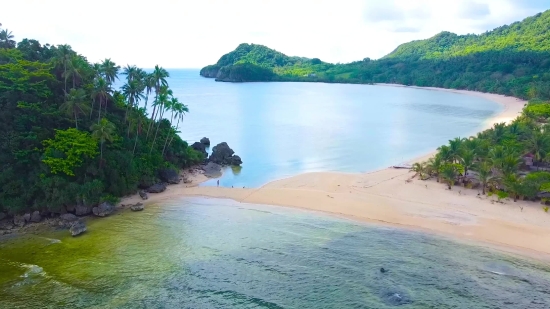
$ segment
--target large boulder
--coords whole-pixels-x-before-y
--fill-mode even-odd
[[[147,192],[152,193],[160,193],[165,191],[166,189],[166,184],[162,183],[159,183],[152,186],[147,189]]]
[[[87,230],[86,226],[83,221],[79,220],[77,221],[75,221],[71,226],[69,230],[72,236],[76,236],[81,234]]]
[[[240,157],[236,155],[233,155],[229,160],[229,164],[235,166],[239,166],[243,163]]]
[[[73,205],[67,205],[65,206],[66,212],[74,213],[75,211],[75,206]]]
[[[137,204],[130,206],[131,211],[140,211],[144,210],[144,205],[141,203],[137,203]]]
[[[30,220],[31,222],[35,222],[36,223],[41,221],[42,220],[42,216],[41,216],[39,211],[34,211],[31,215]]]
[[[78,217],[73,214],[67,213],[65,214],[63,214],[60,216],[60,220],[67,222],[73,222],[78,220]]]
[[[180,180],[178,173],[174,169],[166,168],[167,169],[163,169],[159,170],[158,175],[159,173],[159,178],[164,182],[171,184],[177,184],[181,181]]]
[[[30,222],[31,218],[31,214],[30,213],[26,213],[23,215],[23,219],[24,219],[26,223]]]
[[[208,163],[208,164],[202,167],[204,171],[204,175],[207,177],[214,178],[219,177],[222,175],[221,170],[221,166],[218,164],[211,162]]]
[[[83,205],[79,205],[75,206],[75,213],[77,216],[81,216],[88,215],[92,212],[92,207],[87,206]]]
[[[93,208],[92,211],[95,216],[103,217],[107,216],[112,213],[115,209],[115,206],[107,202],[104,202],[102,203],[96,207]]]
[[[213,147],[211,157],[210,155],[209,161],[217,164],[224,165],[230,164],[230,160],[234,153],[234,151],[230,148],[226,142],[223,142]]]
[[[140,190],[139,193],[140,197],[144,200],[147,200],[148,198],[147,192],[143,190]]]
[[[205,159],[208,155],[208,154],[206,150],[205,145],[199,142],[196,142],[191,145],[191,148],[198,152],[202,153]]]
[[[14,226],[11,222],[7,220],[2,220],[4,221],[0,221],[0,230],[11,230]]]
[[[6,218],[7,216],[4,212],[0,212],[0,220],[2,220]]]
[[[26,221],[24,217],[25,216],[18,215],[14,215],[13,220],[14,225],[19,227],[23,227],[25,225]]]
[[[204,136],[201,140],[200,138],[200,143],[206,146],[207,147],[211,146],[210,145],[210,141],[209,138],[205,137]]]

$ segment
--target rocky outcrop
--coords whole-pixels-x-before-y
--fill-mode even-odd
[[[210,141],[209,138],[205,137],[204,136],[201,140],[200,138],[200,143],[206,146],[207,147],[211,146],[210,145]]]
[[[67,205],[69,206],[65,206],[66,212],[70,212],[71,213],[75,212],[75,206],[73,205]]]
[[[69,230],[71,234],[73,237],[79,235],[83,233],[87,230],[86,226],[84,222],[80,220],[73,222]]]
[[[13,229],[14,225],[9,221],[7,220],[2,220],[4,221],[0,221],[0,230],[9,230]]]
[[[180,182],[180,178],[177,172],[178,171],[172,170],[174,169],[166,168],[168,169],[163,169],[158,171],[159,177],[163,182],[171,184],[177,184]]]
[[[95,216],[104,217],[109,215],[114,212],[115,209],[114,205],[111,204],[107,202],[104,202],[102,203],[96,207],[93,208],[92,211]]]
[[[130,206],[131,211],[143,211],[144,209],[144,205],[141,203],[137,203],[137,204]]]
[[[204,171],[204,175],[207,177],[212,178],[220,177],[222,175],[221,170],[221,166],[218,164],[211,162],[208,163],[208,164],[202,167]]]
[[[22,227],[25,225],[26,221],[24,217],[25,216],[19,215],[15,215],[13,218],[13,222],[15,226]]]
[[[200,70],[200,76],[202,76],[208,78],[215,78],[218,76],[218,72],[220,68],[220,66],[218,65],[210,65],[205,67]]]
[[[26,213],[23,215],[23,219],[25,220],[25,224],[26,223],[30,222],[31,216],[31,214],[30,213]]]
[[[166,189],[166,184],[162,183],[158,183],[148,188],[147,191],[149,193],[160,193],[165,191]]]
[[[87,206],[83,205],[78,205],[76,206],[75,207],[75,213],[77,216],[81,216],[88,215],[91,213],[92,213],[92,207]]]
[[[234,151],[230,148],[226,142],[223,142],[213,147],[211,157],[210,155],[209,161],[217,164],[224,165],[239,165],[243,163],[240,157],[234,155]]]
[[[73,222],[78,220],[78,217],[73,214],[68,213],[60,216],[60,220],[66,222]]]
[[[147,200],[148,199],[148,195],[146,191],[142,190],[140,190],[139,193],[140,197],[144,200]]]
[[[205,146],[203,143],[199,142],[196,142],[191,145],[191,148],[200,153],[203,154],[203,155],[205,159],[208,155],[208,152],[207,154]]]
[[[7,216],[4,212],[0,212],[0,220],[2,220],[6,218]]]
[[[35,211],[31,214],[30,219],[30,221],[36,223],[40,222],[42,220],[42,216],[41,216],[39,211]]]

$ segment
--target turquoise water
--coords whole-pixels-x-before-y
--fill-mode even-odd
[[[431,236],[392,228],[361,224],[303,211],[278,207],[260,206],[215,199],[182,199],[151,207],[140,213],[127,213],[89,222],[89,233],[74,239],[65,231],[0,241],[0,308],[395,308],[453,308],[457,309],[486,308],[550,309],[550,266]],[[381,267],[387,269],[386,274],[379,271]]]
[[[221,186],[238,186],[257,187],[270,181],[306,172],[325,171],[362,172],[390,166],[424,154],[447,142],[449,138],[460,136],[464,137],[476,132],[485,120],[501,110],[501,106],[485,99],[458,94],[427,90],[381,86],[310,83],[220,83],[213,80],[200,77],[197,70],[170,70],[171,77],[169,83],[175,95],[189,106],[190,111],[181,127],[181,137],[193,143],[204,136],[209,137],[214,145],[225,140],[245,162],[241,170],[229,170],[220,181]]]

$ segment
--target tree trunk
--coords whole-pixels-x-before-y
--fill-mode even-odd
[[[95,98],[92,99],[92,104],[90,112],[90,117],[89,117],[91,121],[92,116],[95,103]]]
[[[98,117],[98,124],[100,123],[101,115],[101,111],[103,98],[100,98],[99,110]]]
[[[482,185],[482,194],[485,195],[486,193],[486,189],[485,185]]]
[[[171,137],[169,144],[168,142],[168,146],[169,148],[174,138],[175,134]],[[179,128],[179,124],[180,118],[178,118],[177,127],[176,125],[176,130],[177,132]]]
[[[65,95],[67,92],[67,82],[66,73],[67,67],[66,60],[64,60],[64,75],[63,73],[64,81],[64,87]],[[66,100],[66,95],[65,96],[65,102]]]
[[[99,169],[101,169],[102,163],[103,150],[103,146],[104,142],[102,140],[100,147],[100,154]]]
[[[74,114],[75,118],[76,129],[78,130],[78,125],[77,114],[75,110]]]
[[[162,154],[163,156],[168,142],[168,140],[170,136],[171,130],[169,130],[169,134],[167,134],[165,142],[163,147]],[[170,129],[172,128],[171,124],[173,120],[174,112],[172,112],[170,123]]]
[[[161,125],[162,117],[163,116],[161,112],[163,108],[162,104],[161,107],[159,109],[159,117],[157,129],[155,133],[155,135],[152,144],[150,152],[150,154],[152,153],[152,149],[153,149],[160,126]]]
[[[136,134],[135,141],[133,149],[132,157],[134,156],[137,144],[139,137],[139,123],[136,129]]]
[[[151,117],[151,123],[149,125],[146,137],[146,140],[148,140],[148,135],[149,137],[150,130],[154,122],[155,113],[156,109],[156,105],[154,105],[153,111]],[[158,93],[156,93],[155,98],[155,102],[157,101],[158,97]]]

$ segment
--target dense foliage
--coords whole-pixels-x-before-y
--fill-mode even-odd
[[[508,125],[501,123],[495,124],[493,128],[477,134],[477,136],[468,138],[455,138],[439,148],[437,154],[427,162],[414,164],[413,169],[424,179],[431,175],[447,183],[450,190],[453,185],[460,183],[466,186],[479,186],[483,194],[497,194],[499,198],[509,197],[515,200],[519,198],[533,200],[539,198],[546,203],[550,194],[550,125],[548,121],[550,116],[547,112],[550,106],[550,102],[534,101],[528,104],[524,110],[523,114]],[[542,114],[535,112],[539,107],[544,110]]]
[[[394,52],[379,60],[366,59],[348,64],[331,64],[323,62],[316,58],[312,59],[294,57],[290,57],[261,45],[242,44],[235,50],[221,57],[216,65],[205,67],[201,72],[202,76],[217,77],[224,67],[227,72],[235,64],[248,63],[272,70],[276,75],[267,77],[252,70],[241,70],[241,78],[248,81],[266,81],[270,80],[353,83],[394,83],[408,85],[427,86],[471,90],[503,94],[524,98],[550,98],[550,10],[508,26],[504,26],[483,34],[459,36],[445,31],[427,40],[410,42],[399,46]]]
[[[157,66],[150,74],[134,66],[127,66],[122,72],[126,81],[120,92],[113,90],[113,82],[119,78],[120,68],[109,59],[93,65],[66,45],[52,46],[26,39],[16,44],[12,33],[7,30],[0,30],[0,155],[0,211],[14,213],[26,210],[44,210],[57,211],[65,206],[92,205],[104,199],[135,193],[138,186],[145,187],[157,182],[158,169],[168,167],[179,168],[202,160],[202,155],[194,151],[176,134],[182,117],[189,110],[173,96],[166,81],[169,72]],[[146,113],[147,103],[152,103],[155,109],[150,116]]]

